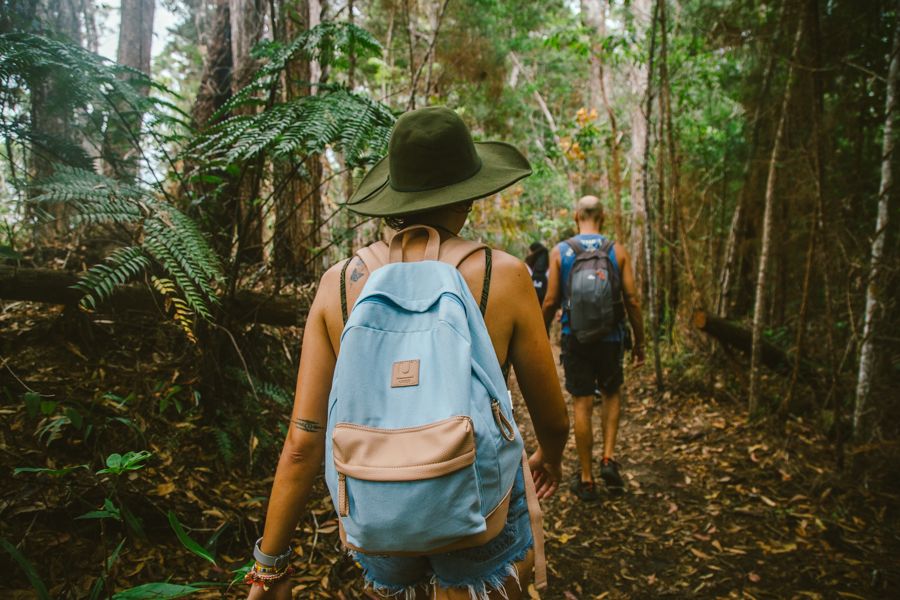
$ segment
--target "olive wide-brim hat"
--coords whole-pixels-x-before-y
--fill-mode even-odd
[[[368,216],[393,216],[419,213],[455,203],[482,198],[495,193],[530,175],[532,171],[527,159],[513,146],[502,142],[473,142],[469,129],[454,111],[445,107],[430,107],[404,113],[397,121],[391,135],[387,155],[368,172],[346,205],[351,211]]]

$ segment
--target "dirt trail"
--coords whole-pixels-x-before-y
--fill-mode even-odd
[[[832,473],[834,460],[826,441],[800,421],[789,421],[783,435],[775,436],[769,428],[747,422],[744,407],[699,397],[666,394],[665,399],[655,400],[647,367],[640,372],[626,371],[626,388],[617,452],[629,488],[622,497],[612,497],[603,489],[599,503],[584,503],[567,490],[577,466],[573,435],[569,440],[563,467],[564,482],[556,496],[543,504],[551,587],[543,598],[721,598],[884,598],[900,583],[898,571],[897,497],[866,494],[845,485]],[[514,398],[528,446],[534,447],[533,435],[517,385],[513,384]],[[601,457],[599,407],[594,411],[596,465]]]

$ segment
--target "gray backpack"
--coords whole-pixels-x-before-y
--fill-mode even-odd
[[[570,271],[567,286],[569,325],[572,333],[580,343],[588,343],[598,341],[616,331],[624,319],[624,311],[620,273],[612,261],[610,252],[614,244],[613,240],[604,240],[597,250],[586,250],[577,238],[573,237],[565,241],[575,251],[575,261]]]

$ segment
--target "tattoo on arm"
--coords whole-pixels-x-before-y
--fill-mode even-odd
[[[294,424],[299,430],[312,433],[317,433],[323,430],[324,428],[321,424],[315,421],[297,418],[293,422]]]

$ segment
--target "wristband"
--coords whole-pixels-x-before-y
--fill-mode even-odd
[[[282,553],[274,556],[264,553],[260,548],[260,543],[263,538],[261,537],[255,542],[253,553],[254,559],[261,565],[265,567],[271,567],[278,571],[282,570],[288,565],[293,552],[290,546]]]

